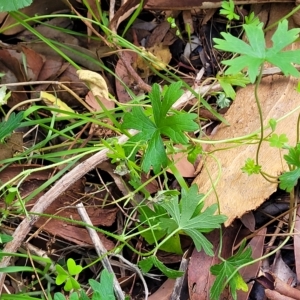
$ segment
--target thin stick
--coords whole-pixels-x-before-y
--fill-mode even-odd
[[[101,261],[101,262],[103,266],[109,273],[113,274],[113,285],[114,289],[117,299],[122,300],[126,299],[125,298],[124,294],[120,285],[116,277],[111,265],[107,256],[107,251],[101,241],[96,231],[90,227],[85,228],[87,229],[95,247],[96,252],[99,256],[103,257]],[[76,206],[79,214],[82,220],[89,225],[93,226],[93,225],[87,213],[85,208],[82,203],[78,203]]]

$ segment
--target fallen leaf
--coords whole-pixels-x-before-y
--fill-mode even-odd
[[[183,152],[179,153],[176,153],[172,155],[169,155],[169,158],[173,161],[175,162],[175,166],[179,173],[184,177],[191,177],[191,178],[195,177],[195,169],[194,165],[189,162],[187,158],[187,153]],[[174,147],[182,148],[182,146],[180,145],[174,145]],[[169,169],[168,172],[172,173],[171,169],[170,171]]]
[[[298,206],[297,210],[295,226],[294,231],[294,251],[296,270],[297,277],[299,280],[300,276],[300,207]]]
[[[249,176],[241,171],[247,158],[255,159],[257,144],[247,145],[243,144],[229,150],[214,152],[215,159],[209,158],[205,161],[205,166],[200,174],[196,177],[195,182],[198,186],[201,193],[208,193],[212,188],[211,182],[215,183],[220,172],[221,177],[215,187],[215,192],[210,192],[205,201],[205,205],[209,206],[217,201],[215,193],[218,195],[221,213],[226,215],[228,219],[225,223],[226,226],[230,225],[236,217],[240,217],[245,213],[256,208],[262,204],[271,194],[277,190],[277,184],[268,182],[260,175],[255,175]],[[258,95],[260,100],[264,121],[264,125],[268,125],[268,121],[272,118],[279,119],[299,107],[299,94],[295,89],[298,83],[296,78],[275,75],[264,78],[260,84],[258,91]],[[231,126],[221,125],[216,133],[213,137],[213,140],[223,140],[243,136],[254,132],[260,128],[258,110],[255,102],[254,87],[250,85],[237,91],[237,97],[224,117]],[[261,147],[259,155],[259,163],[262,167],[263,171],[273,176],[277,176],[284,171],[288,170],[287,165],[282,166],[280,155],[277,148],[271,148],[267,142],[264,142]],[[299,111],[297,110],[288,117],[278,122],[275,133],[279,135],[285,133],[289,140],[289,145],[295,145],[296,141],[296,134],[297,122]],[[288,11],[291,7],[283,4],[275,6],[274,3],[271,7],[270,24],[272,24]],[[228,148],[228,144],[215,144],[212,150]],[[266,37],[267,44],[270,44],[270,37],[273,33],[268,31]],[[289,49],[299,49],[299,43],[294,43]],[[220,164],[220,171],[216,159]]]
[[[258,272],[261,265],[261,261],[256,262],[256,263],[249,265],[245,267],[240,270],[240,273],[243,278],[243,280],[247,283],[248,287],[248,292],[244,292],[240,290],[237,291],[237,299],[242,300],[248,300],[253,285],[253,281],[251,279],[257,277]],[[261,257],[263,255],[265,243],[265,235],[267,231],[267,230],[266,226],[259,231],[258,230],[257,235],[252,238],[248,245],[248,247],[252,247],[252,257],[253,259],[257,259]]]
[[[158,300],[156,299],[163,300],[169,300],[173,290],[175,284],[175,280],[173,279],[167,279],[159,288],[158,290],[149,297],[148,296],[148,300]]]
[[[13,132],[10,137],[8,137],[6,141],[2,144],[1,142],[0,145],[0,161],[10,158],[12,158],[15,152],[17,151],[21,152],[23,149],[23,133],[17,132]]]
[[[126,103],[132,99],[132,98],[128,93],[125,87],[126,87],[135,92],[135,95],[138,95],[140,91],[139,89],[133,88],[135,84],[135,82],[133,78],[128,71],[125,65],[124,64],[122,59],[119,59],[116,66],[115,70],[116,76],[115,82],[116,86],[116,94],[117,92],[118,101],[122,103]],[[126,60],[131,66],[133,63],[137,58],[137,54],[131,51],[123,51],[122,55],[124,60]]]
[[[99,74],[95,72],[87,70],[78,70],[77,73],[80,79],[86,82],[89,86],[92,92],[95,97],[102,97],[108,99],[109,99],[108,90],[108,88],[106,82],[103,77]]]
[[[48,107],[56,108],[61,110],[73,113],[75,113],[75,111],[57,97],[49,93],[41,91],[43,92],[40,93],[40,97],[45,103]],[[57,113],[57,116],[59,117],[70,116],[67,114],[61,113]]]

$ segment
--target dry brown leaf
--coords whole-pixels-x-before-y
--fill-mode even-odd
[[[248,292],[243,292],[242,290],[238,290],[237,293],[237,299],[242,300],[248,300],[253,284],[253,280],[250,280],[256,277],[258,272],[261,265],[260,261],[253,264],[249,265],[245,267],[240,270],[240,273],[243,279],[247,284],[248,288]],[[265,235],[267,231],[266,227],[261,229],[261,230],[257,232],[257,235],[252,238],[247,247],[251,247],[252,249],[252,257],[253,259],[257,259],[261,257],[263,253],[265,244]]]
[[[240,217],[245,213],[256,208],[264,202],[273,192],[277,190],[277,184],[268,182],[260,175],[255,175],[249,176],[241,171],[247,158],[255,159],[257,144],[254,145],[242,145],[228,150],[215,152],[214,155],[219,162],[221,167],[221,177],[215,187],[220,203],[221,213],[227,215],[228,219],[225,224],[227,227],[236,217]],[[299,107],[299,93],[294,89],[297,85],[297,79],[290,77],[286,78],[280,75],[275,75],[264,78],[259,86],[258,93],[263,113],[264,123],[266,126],[271,118],[278,119],[284,116]],[[233,104],[224,116],[231,126],[220,125],[219,129],[213,137],[214,140],[222,140],[246,135],[252,133],[260,128],[258,110],[255,103],[254,90],[254,86],[248,86],[237,91],[237,96]],[[259,163],[262,167],[263,171],[273,176],[278,176],[282,172],[288,169],[286,165],[282,165],[278,149],[269,147],[269,143],[264,142],[261,147],[259,157]],[[208,193],[212,188],[212,182],[216,182],[219,172],[219,167],[214,159],[208,158],[205,162],[205,166],[202,171],[195,180],[201,193]],[[293,114],[278,123],[276,129],[278,135],[285,133],[288,137],[290,146],[296,144],[296,137],[297,121],[299,110],[296,110]],[[288,12],[291,7],[283,4],[272,4],[271,9],[270,24],[280,19],[281,16]],[[207,206],[217,201],[216,196],[214,192],[210,192],[205,202]],[[228,147],[228,144],[219,144],[210,149],[224,148]],[[294,43],[289,49],[299,49],[299,43]],[[272,33],[268,32],[266,39],[270,45],[270,37]]]
[[[125,86],[127,87],[135,93],[135,95],[138,95],[140,91],[139,89],[135,88],[135,81],[133,77],[131,76],[126,67],[124,64],[122,59],[119,59],[116,66],[115,71],[117,78],[115,79],[117,98],[118,96],[118,101],[122,103],[126,103],[132,99],[130,95],[128,94],[126,89]],[[124,51],[122,54],[124,60],[126,60],[131,66],[133,63],[137,58],[137,54],[131,51]],[[123,84],[122,84],[118,78],[122,80]]]
[[[50,1],[46,0],[35,0],[31,5],[24,8],[20,10],[20,12],[27,16],[32,17],[36,15],[42,16],[44,15],[48,15],[56,11],[58,11],[67,8],[67,1],[61,0]],[[15,20],[12,16],[8,15],[4,22],[0,28],[2,30],[11,25],[17,23],[17,26],[14,26],[1,32],[3,34],[7,35],[11,35],[15,34],[24,30],[24,27]],[[68,0],[72,3],[74,3],[74,0]],[[33,22],[28,22],[29,24],[33,24]]]
[[[191,178],[195,177],[195,167],[189,162],[187,158],[187,154],[184,152],[180,152],[182,153],[177,153],[170,156],[169,157],[171,160],[175,162],[175,164],[176,168],[183,177],[191,177]],[[174,147],[182,148],[182,146],[180,145],[174,145]],[[170,171],[169,169],[168,172],[172,173],[171,169]]]
[[[296,217],[296,219],[294,231],[294,251],[296,270],[297,277],[299,280],[300,276],[300,207],[298,206]]]
[[[157,44],[152,47],[143,51],[143,56],[139,55],[136,60],[134,66],[134,68],[139,70],[139,75],[140,73],[141,78],[146,78],[151,74],[152,74],[150,67],[149,69],[149,64],[153,66],[155,69],[160,70],[164,70],[167,66],[171,60],[172,56],[169,47],[162,44]],[[144,56],[145,56],[149,58],[151,62],[146,61],[143,57]]]
[[[207,9],[220,7],[222,2],[218,0],[209,0],[211,1],[203,0],[184,0],[186,1],[178,0],[149,0],[145,5],[144,9],[155,10],[164,10],[168,9],[173,10],[194,10],[198,8]],[[272,1],[267,0],[256,0],[250,3],[268,3]],[[242,0],[236,0],[234,1],[236,5],[242,4],[246,3]],[[294,2],[294,0],[282,0],[279,2]]]
[[[17,151],[20,152],[23,150],[23,133],[19,132],[13,132],[10,137],[7,138],[5,143],[0,143],[0,161],[10,158],[14,157],[13,156]]]
[[[160,287],[158,290],[149,297],[148,296],[148,300],[169,300],[172,293],[174,287],[175,281],[174,279],[167,279]]]
[[[44,63],[44,59],[41,55],[37,53],[33,50],[25,47],[22,47],[22,51],[24,54],[26,58],[26,67],[27,81],[36,81],[43,67]]]

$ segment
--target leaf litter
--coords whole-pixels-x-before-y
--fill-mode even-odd
[[[115,81],[116,89],[110,89],[120,103],[130,104],[135,95],[139,95],[142,100],[151,83],[152,90],[149,94],[149,103],[143,108],[134,105],[131,112],[126,112],[120,128],[140,130],[138,134],[129,137],[130,143],[141,139],[148,150],[140,159],[144,177],[139,181],[130,179],[133,186],[146,185],[146,194],[158,202],[145,205],[144,214],[156,220],[149,223],[155,228],[150,235],[145,224],[141,227],[140,240],[136,245],[145,249],[170,233],[169,241],[161,245],[158,255],[141,260],[139,265],[146,274],[155,268],[172,278],[180,274],[163,264],[180,261],[182,253],[194,244],[196,248],[191,256],[191,263],[187,270],[190,299],[204,299],[200,294],[215,300],[221,293],[225,282],[240,263],[250,261],[250,253],[257,259],[263,252],[263,237],[256,244],[255,235],[245,249],[240,247],[236,253],[231,249],[235,243],[233,237],[240,242],[249,232],[237,233],[240,225],[235,225],[230,238],[225,234],[223,238],[224,247],[223,252],[226,261],[219,261],[216,251],[220,237],[212,231],[208,242],[203,235],[219,227],[227,218],[223,215],[214,214],[219,207],[215,204],[213,192],[203,201],[195,184],[188,190],[182,189],[181,196],[167,195],[167,201],[162,201],[159,195],[159,189],[163,190],[165,185],[157,175],[162,167],[166,167],[170,161],[176,161],[176,156],[170,156],[168,147],[178,148],[179,153],[190,144],[186,134],[198,129],[197,119],[199,115],[170,109],[181,95],[180,83],[171,84],[169,89],[160,89],[164,84],[157,84],[152,81],[157,71],[165,70],[171,59],[170,45],[179,39],[174,37],[175,31],[166,22],[149,30],[142,39],[142,30],[131,34],[141,45],[143,38],[147,37],[146,49],[141,54],[148,58],[147,62],[135,53],[126,50],[122,59],[108,60],[110,65],[116,64],[115,73],[131,91],[126,90],[119,80]],[[44,83],[30,90],[23,87],[13,90],[8,107],[27,99],[26,93],[34,95],[42,90],[41,97],[49,107],[80,114],[82,110],[76,96],[68,92],[68,86],[91,107],[90,112],[101,113],[115,109],[115,102],[110,100],[109,89],[114,84],[109,72],[97,79],[89,92],[85,85],[91,85],[90,80],[76,75],[76,67],[67,65],[50,48],[46,50],[42,43],[26,43],[20,48],[6,44],[2,50],[7,60],[2,59],[1,71],[10,72],[14,78],[11,82],[50,80],[48,84]],[[75,223],[80,220],[74,205],[78,198],[84,202],[93,224],[100,227],[111,227],[122,237],[122,220],[117,214],[127,216],[128,208],[115,200],[130,195],[128,170],[123,169],[125,175],[112,165],[99,167],[96,172],[86,173],[85,180],[75,181],[44,213],[72,219]],[[231,224],[235,218],[255,209],[277,189],[277,184],[267,184],[260,178],[240,173],[240,169],[247,158],[254,157],[256,145],[244,145],[230,151],[216,152],[217,159],[221,161],[222,176],[216,187],[220,202],[221,213],[228,217],[226,225]],[[220,125],[218,131],[212,138],[218,140],[245,135],[259,129],[259,122],[252,117],[257,116],[253,96],[253,87],[244,87],[247,82],[243,75],[231,78],[232,66],[220,83],[227,97],[234,98],[235,92],[230,85],[244,86],[237,93],[237,97],[224,117],[231,127]],[[269,118],[279,118],[297,106],[296,82],[292,77],[285,79],[278,75],[263,79],[259,91],[267,126]],[[259,53],[260,46],[264,40],[261,29],[244,26],[255,55],[246,59],[241,56],[235,59],[242,60],[238,72],[251,63],[250,78],[253,82],[257,72],[256,63],[264,57],[276,65],[287,57],[280,50],[295,38],[296,30],[287,31],[287,23],[283,23],[273,37],[274,47],[264,53]],[[47,246],[51,253],[59,253],[62,241],[83,247],[93,244],[84,227],[53,218],[42,217],[34,225],[42,237],[42,230],[55,237]],[[56,44],[65,54],[71,54],[76,64],[86,67],[85,74],[94,77],[93,71],[102,71],[102,67],[79,56],[80,51],[96,60],[112,56],[115,49],[107,56],[107,46],[100,45],[99,52],[87,47],[79,38],[70,35],[69,47],[75,51],[66,50]],[[109,120],[102,131],[97,132],[98,125],[94,124],[76,131],[73,141],[76,147],[84,147],[86,143],[111,136],[105,134],[113,124]],[[228,281],[233,294],[239,288],[247,293],[238,292],[238,299],[247,299],[251,288],[242,279],[255,277],[258,269],[258,263],[254,269],[234,274],[235,281]],[[205,158],[201,163],[202,170],[195,180],[201,193],[205,191],[218,172],[214,163]],[[278,156],[278,149],[265,152],[263,144],[260,159],[265,170],[276,176],[286,168],[278,159],[269,159]],[[31,174],[22,181],[23,197],[35,191],[51,177],[59,173],[61,167],[51,170],[42,181]],[[276,133],[269,140],[274,146],[281,146],[287,143],[284,129],[288,127],[285,119],[277,124]],[[121,12],[138,7],[138,2],[124,5],[117,12],[111,26],[115,31],[119,30]],[[181,166],[175,165],[183,177],[194,177],[194,169],[186,159]],[[12,159],[15,154],[22,151],[20,141],[11,143],[8,139],[6,145],[11,148],[9,154],[1,159]],[[73,154],[66,155],[66,149],[72,149],[71,145],[62,139],[56,141],[62,152],[60,158],[71,159]],[[239,43],[241,49],[247,47],[246,43],[236,38],[232,41],[228,34],[222,34],[226,41],[215,40],[221,50],[225,42]],[[114,243],[103,234],[98,233],[107,250],[113,249]],[[29,16],[42,12],[39,7],[29,5]],[[295,114],[288,117],[288,126],[294,127],[296,119]],[[40,134],[30,136],[34,143],[45,139]],[[186,232],[190,238],[184,248],[182,233]],[[167,136],[175,143],[165,147],[163,143]],[[128,61],[134,72],[132,77],[123,60]],[[57,36],[51,30],[53,39],[68,38],[68,34]],[[57,163],[59,158],[53,158],[45,151],[46,159]],[[289,144],[295,144],[295,136],[287,134]],[[142,198],[136,196],[130,202],[134,207]],[[126,290],[136,289],[135,285],[128,280]],[[297,70],[291,65],[288,74],[296,75]],[[183,18],[192,23],[191,15],[185,12]],[[18,51],[22,51],[28,63],[24,64]],[[188,59],[184,60],[192,70],[194,61]],[[178,178],[171,168],[170,181]],[[258,45],[253,44],[253,36],[260,37]],[[67,88],[52,82],[56,80],[67,84]],[[200,287],[199,278],[205,278],[206,285]],[[5,181],[5,173],[1,170],[0,177],[1,183]],[[194,268],[197,254],[200,258],[200,265]],[[95,180],[101,182],[103,189],[99,192],[99,185],[94,185]],[[130,222],[136,222],[136,215],[129,215]],[[16,26],[12,34],[23,30],[20,26]],[[40,194],[26,204],[32,206]],[[14,119],[16,115],[12,114],[8,122],[17,123]],[[65,258],[75,253],[81,254],[85,251],[66,253]],[[163,284],[156,293],[165,293]],[[28,167],[20,165],[20,174]],[[218,278],[214,284],[210,272]],[[69,114],[55,115],[67,119]],[[2,26],[11,22],[10,15]],[[209,297],[208,291],[211,286],[215,286]],[[126,268],[120,267],[120,271],[124,276]],[[68,283],[68,290],[73,283],[73,277]],[[176,252],[176,256],[169,255],[170,250]],[[3,170],[7,171],[16,166],[12,165]],[[257,233],[252,222],[251,231]],[[171,294],[173,281],[167,292]],[[47,30],[41,28],[40,32],[47,34]],[[19,39],[25,39],[29,36],[25,34]],[[155,187],[149,188],[153,179]],[[230,67],[234,60],[227,60]],[[50,116],[43,110],[43,117]],[[202,55],[202,63],[207,60]],[[72,122],[61,126],[71,126]],[[160,224],[166,228],[156,228]],[[133,262],[138,262],[132,254]],[[38,163],[44,159],[42,154]],[[116,153],[108,154],[113,158]],[[299,62],[296,56],[293,62]],[[12,31],[5,31],[6,36]],[[275,44],[282,44],[280,49]],[[196,161],[197,155],[191,160]],[[282,33],[286,39],[281,39]],[[92,282],[97,287],[98,282]],[[263,236],[265,231],[259,233]]]

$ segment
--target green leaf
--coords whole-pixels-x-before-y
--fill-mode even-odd
[[[71,278],[73,277],[68,277],[65,282],[64,289],[66,291],[71,291],[73,287],[72,281]]]
[[[77,265],[75,261],[73,260],[75,259],[69,258],[67,261],[67,265],[68,271],[70,275],[75,275],[79,274],[82,270],[82,266],[81,265]]]
[[[224,108],[229,107],[231,102],[231,100],[226,97],[225,93],[219,93],[217,97],[217,99],[216,103],[221,109]]]
[[[274,131],[275,131],[277,125],[277,121],[275,119],[271,118],[269,121],[269,124],[273,132]]]
[[[2,0],[0,6],[0,12],[5,12],[16,11],[20,9],[30,5],[32,2],[32,0]]]
[[[287,172],[279,176],[280,185],[279,183],[279,185],[280,189],[285,190],[288,192],[291,192],[292,190],[296,185],[300,176],[300,169],[298,168],[295,169],[295,170]]]
[[[19,127],[23,118],[24,112],[20,112],[16,115],[15,113],[12,113],[7,121],[1,122],[0,123],[1,130],[0,131],[0,143],[3,143],[5,139],[6,138],[11,135],[14,130]]]
[[[167,213],[165,209],[160,205],[155,203],[153,205],[153,210],[146,206],[140,206],[139,209],[140,214],[139,219],[142,224],[137,228],[141,232],[141,236],[151,245],[158,242],[166,236],[166,234],[171,232],[176,229],[169,224],[167,223],[162,223],[160,220],[161,217],[166,217]],[[158,249],[171,253],[182,254],[180,238],[179,234],[176,233],[164,242]],[[160,199],[159,202],[165,199],[172,197],[178,199],[177,195],[173,195],[172,191],[165,191],[165,193],[161,193],[158,197]],[[149,226],[149,231],[145,231],[146,226]],[[155,227],[156,228],[150,228],[150,227]],[[156,227],[155,225],[160,225]]]
[[[100,296],[100,298],[96,298],[94,299],[101,300],[115,300],[114,292],[113,287],[113,274],[112,274],[105,269],[101,272],[100,281],[100,282],[97,281],[93,279],[89,279],[89,283],[92,288],[94,292],[98,292]]]
[[[147,173],[150,169],[151,165],[153,166],[153,170],[155,174],[159,173],[161,167],[165,168],[168,164],[168,160],[162,138],[161,139],[160,135],[158,131],[156,131],[150,140],[148,144],[148,147],[143,159],[142,166],[142,170]]]
[[[151,269],[153,266],[153,261],[152,256],[150,257],[148,257],[139,261],[138,264],[138,265],[143,273],[148,273]]]
[[[280,149],[288,142],[288,138],[287,138],[286,134],[282,134],[279,136],[276,134],[271,134],[273,135],[269,138],[270,146],[273,147],[280,148]]]
[[[243,171],[243,172],[248,174],[249,175],[255,174],[259,174],[261,169],[261,166],[255,164],[254,160],[249,158],[248,158],[245,163],[245,166],[240,169]]]
[[[6,235],[8,234],[1,233],[0,236],[0,243],[7,243],[13,240],[13,237],[10,235]]]
[[[154,84],[151,93],[148,94],[151,101],[154,121],[151,120],[151,117],[147,116],[142,108],[134,107],[131,113],[125,113],[122,126],[123,129],[135,129],[139,131],[139,133],[129,139],[127,144],[134,142],[136,143],[142,141],[147,142],[147,147],[144,154],[142,164],[142,170],[148,173],[152,165],[155,175],[159,172],[161,168],[167,167],[169,160],[168,160],[164,144],[161,135],[167,136],[176,143],[186,144],[188,140],[183,131],[191,131],[196,130],[199,128],[198,124],[193,121],[197,116],[196,114],[191,114],[184,112],[174,112],[173,115],[167,115],[171,107],[182,94],[182,90],[180,90],[181,82],[173,83],[161,92],[158,84]]]
[[[14,187],[9,187],[11,188],[8,188],[4,197],[4,200],[6,205],[10,205],[13,201],[18,193],[18,188]]]
[[[138,264],[141,269],[143,273],[148,273],[154,265],[155,266],[165,275],[169,278],[175,279],[176,278],[181,277],[184,273],[184,272],[171,269],[167,267],[161,262],[158,260],[156,256],[150,256],[145,259],[141,260]]]
[[[161,101],[162,105],[161,106],[160,116],[161,118],[155,122],[157,123],[155,124],[159,124],[166,115],[170,109],[173,104],[178,100],[183,93],[183,90],[180,89],[183,82],[179,81],[178,82],[172,83],[169,87],[165,87],[165,92],[161,95],[163,96],[162,100],[159,98],[153,98],[149,96],[150,99],[152,104]]]
[[[288,20],[284,20],[279,23],[277,29],[272,37],[273,44],[271,48],[266,49],[263,27],[262,23],[256,25],[252,23],[243,25],[249,43],[246,43],[238,38],[228,33],[221,33],[224,39],[213,39],[216,44],[216,48],[221,50],[240,54],[242,56],[229,60],[222,61],[224,62],[222,63],[230,67],[225,72],[226,75],[235,74],[241,71],[245,68],[248,68],[249,77],[251,82],[254,83],[258,74],[260,68],[263,62],[267,61],[280,68],[284,75],[291,75],[299,77],[300,73],[292,64],[295,63],[300,64],[300,50],[288,51],[282,52],[283,48],[297,40],[300,29],[294,29],[288,30]]]
[[[55,280],[56,285],[60,285],[66,281],[69,276],[68,274],[63,274],[61,273],[57,275],[56,278],[56,282]]]
[[[240,19],[239,15],[238,15],[234,13],[234,1],[232,0],[228,0],[230,1],[222,1],[222,6],[221,4],[222,9],[220,9],[220,14],[226,16],[229,21],[234,20],[232,19],[238,20]]]
[[[201,232],[209,232],[216,228],[219,228],[222,223],[226,220],[226,216],[220,215],[215,215],[217,204],[211,206],[205,209],[203,212],[199,210],[199,204],[202,210],[201,198],[202,200],[203,195],[199,194],[197,185],[193,184],[187,191],[182,190],[182,197],[179,205],[175,198],[160,204],[167,210],[172,219],[160,218],[162,224],[167,224],[167,227],[172,227],[175,232],[183,231],[192,238],[198,251],[200,251],[202,247],[208,255],[213,255],[213,246],[204,236]],[[194,215],[196,211],[198,215]]]
[[[238,86],[245,87],[246,85],[247,84],[251,82],[249,80],[244,74],[240,73],[236,73],[238,74],[230,75],[221,75],[223,76],[217,75],[216,78],[217,78],[227,97],[229,97],[234,100],[236,95],[236,94],[232,86]]]
[[[161,126],[160,130],[161,134],[167,135],[168,137],[176,143],[182,144],[186,144],[188,143],[188,139],[187,138],[182,131],[194,131],[198,129],[200,127],[193,121],[197,116],[198,115],[191,113],[180,113],[180,114],[167,117]]]
[[[197,145],[190,145],[190,147],[188,147],[189,151],[188,152],[188,156],[187,158],[190,163],[193,164],[195,163],[200,154],[204,153],[203,152],[202,146],[199,144],[195,144]]]
[[[62,294],[62,293],[58,292],[54,294],[54,300],[66,300],[65,296]]]
[[[300,168],[300,143],[299,143],[294,147],[289,149],[289,150],[288,154],[284,155],[284,158],[289,165],[295,166],[299,168]]]
[[[252,12],[247,16],[245,16],[245,23],[249,25],[252,24],[256,26],[260,23],[259,18],[256,16],[255,16],[254,12]]]
[[[156,131],[157,129],[156,125],[144,114],[143,110],[139,107],[133,107],[131,113],[125,113],[123,121],[122,128],[127,129],[133,129],[140,130],[142,134],[140,139],[145,141],[149,140]]]
[[[74,292],[69,296],[69,300],[84,300],[80,298],[79,297],[78,293]]]
[[[213,266],[210,269],[211,273],[216,276],[216,278],[211,288],[210,293],[210,300],[219,300],[221,294],[225,287],[225,283],[228,278],[234,273],[237,268],[244,264],[252,261],[251,254],[252,256],[252,251],[250,247],[245,249],[245,243],[244,241],[237,253],[221,263]],[[240,289],[240,290],[247,291],[247,286],[240,274],[238,272],[230,279],[229,284],[231,292],[233,299],[237,299],[236,291]]]

